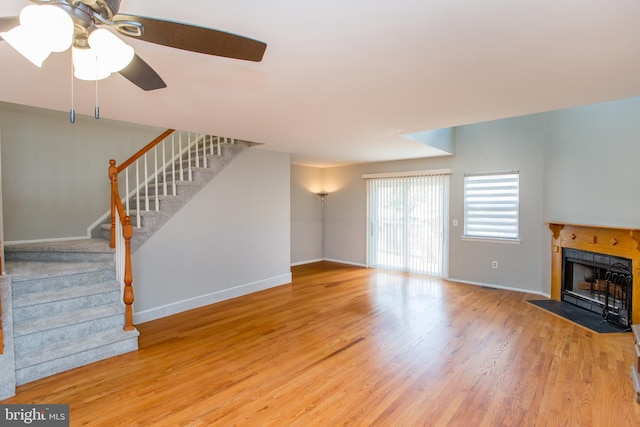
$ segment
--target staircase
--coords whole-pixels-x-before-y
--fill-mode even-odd
[[[254,144],[249,142],[234,140],[233,143],[223,143],[210,146],[195,144],[163,172],[158,174],[135,194],[126,189],[124,193],[129,195],[127,214],[131,217],[131,224],[135,227],[131,243],[133,253],[143,244],[224,168],[243,150]],[[91,236],[108,240],[111,238],[111,223],[107,217],[103,222],[91,230]]]
[[[6,270],[11,280],[16,385],[21,385],[57,373],[138,349],[138,333],[135,329],[128,331],[123,330],[125,315],[122,292],[122,282],[118,275],[116,251],[110,247],[111,231],[111,215],[105,215],[91,231],[91,238],[78,240],[5,245]],[[135,180],[134,190],[125,190],[131,196],[124,203],[134,226],[131,247],[133,253],[141,246],[202,188],[209,182],[237,155],[252,144],[237,140],[230,144],[212,144],[213,139],[209,139],[210,144],[187,144],[182,154],[162,167],[147,173],[145,178]]]
[[[11,278],[15,364],[17,386],[76,367],[137,349],[138,331],[123,332],[124,308],[119,284],[116,280],[113,252],[106,240],[100,239],[83,240],[53,243],[9,245],[5,247],[6,269]]]

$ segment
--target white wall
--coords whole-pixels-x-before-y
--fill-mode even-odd
[[[290,282],[290,223],[290,155],[252,148],[240,154],[139,249],[133,256],[133,275],[135,296],[134,321],[138,323]]]
[[[114,158],[120,163],[162,133],[162,129],[77,115],[75,124],[70,124],[68,113],[59,112],[5,103],[0,103],[0,120],[2,128],[2,190],[4,214],[4,237],[6,241],[17,241],[86,236],[87,228],[109,209],[109,182],[107,176],[108,160]]]

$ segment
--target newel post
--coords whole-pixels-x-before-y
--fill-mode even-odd
[[[125,216],[123,227],[123,235],[125,242],[125,258],[124,281],[124,290],[123,301],[125,305],[125,321],[124,330],[129,331],[134,330],[132,305],[134,301],[134,294],[132,286],[132,277],[131,254],[130,243],[133,233],[130,216]]]
[[[111,198],[110,196],[111,204],[111,236],[110,247],[115,249],[116,243],[116,208],[115,195],[118,194],[118,173],[115,160],[111,159],[109,162],[108,175],[110,180],[111,186]]]

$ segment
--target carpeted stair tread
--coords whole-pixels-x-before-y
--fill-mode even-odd
[[[76,286],[54,290],[18,295],[13,298],[13,308],[18,308],[47,303],[77,298],[104,293],[112,292],[120,290],[120,285],[115,281],[106,282],[87,285]]]
[[[15,262],[23,261],[36,262],[109,262],[113,260],[115,253],[114,249],[110,248],[107,240],[100,238],[83,239],[59,241],[11,244],[5,245],[5,260]]]
[[[112,316],[124,316],[124,307],[120,302],[112,304],[80,310],[76,310],[72,312],[59,314],[30,320],[22,322],[17,322],[14,326],[14,337],[18,337],[78,324]]]
[[[78,239],[76,240],[66,240],[46,242],[27,243],[7,244],[5,246],[5,252],[23,251],[28,252],[97,252],[114,253],[113,249],[109,247],[109,242],[103,239]]]
[[[60,342],[40,348],[38,351],[31,352],[16,359],[16,368],[20,369],[47,362],[74,354],[91,350],[124,340],[134,338],[140,336],[137,330],[127,332],[123,330],[109,330],[95,333],[90,335],[84,336],[80,339],[74,339]]]
[[[67,276],[71,274],[83,273],[99,271],[107,269],[113,269],[116,263],[83,262],[50,262],[44,261],[40,262],[32,261],[8,261],[5,263],[7,274],[12,275],[12,280],[14,283],[27,280],[63,276]]]

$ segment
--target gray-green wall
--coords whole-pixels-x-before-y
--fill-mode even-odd
[[[161,133],[163,129],[77,115],[76,124],[71,124],[67,113],[10,104],[0,102],[0,121],[2,128],[2,189],[5,242],[80,237],[87,235],[87,228],[109,209],[109,182],[107,176],[108,161],[113,158],[120,162],[126,159]]]
[[[546,294],[550,293],[550,232],[545,222],[552,221],[640,228],[640,203],[633,190],[640,179],[640,170],[635,165],[635,159],[640,157],[640,121],[640,98],[631,99],[457,127],[454,133],[456,156],[356,165],[322,169],[319,174],[320,186],[331,193],[325,204],[325,258],[362,265],[366,264],[366,182],[360,177],[364,173],[389,172],[449,168],[453,170],[451,177],[449,248],[449,279]],[[521,244],[511,244],[461,240],[463,215],[463,177],[465,173],[498,171],[519,169],[521,188],[520,212]],[[295,230],[291,239],[299,246],[314,246],[313,234],[296,235]],[[308,167],[293,166],[292,180],[299,176],[313,176]],[[292,254],[292,263],[304,263],[303,257]],[[499,269],[490,268],[493,260],[498,261]],[[458,219],[458,227],[452,227],[453,219]],[[312,208],[310,200],[306,209]],[[292,182],[292,187],[301,185]]]

